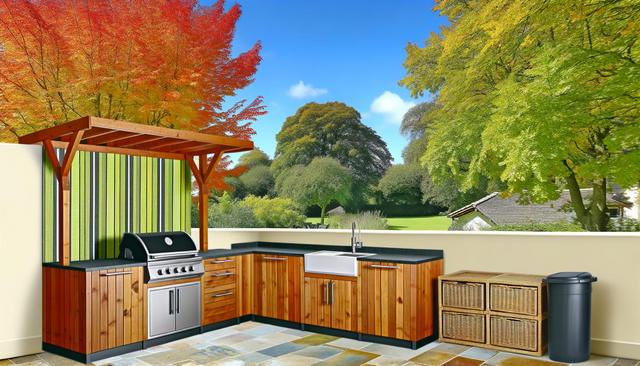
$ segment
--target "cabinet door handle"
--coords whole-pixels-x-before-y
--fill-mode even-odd
[[[176,289],[176,313],[179,314],[180,312],[180,290],[178,289]]]
[[[399,269],[399,266],[393,265],[378,265],[372,264],[368,266],[372,268],[390,269]]]
[[[222,277],[229,276],[235,274],[235,273],[231,271],[226,271],[228,272],[224,272],[211,274],[212,277]]]
[[[232,259],[228,259],[224,260],[213,260],[209,262],[212,264],[218,264],[231,262],[234,260]]]
[[[334,301],[334,282],[331,280],[329,284],[330,288],[330,304],[333,305]]]
[[[130,271],[125,271],[123,272],[118,272],[104,273],[99,275],[105,277],[106,277],[122,275],[131,274],[133,273]]]
[[[329,292],[330,280],[325,286],[325,290],[324,303],[326,304],[330,304],[329,301]]]
[[[173,300],[174,290],[170,290],[169,293],[169,314],[173,314]]]
[[[212,297],[217,298],[231,295],[234,293],[231,291],[229,291],[227,292],[215,294],[212,295]]]
[[[263,259],[268,260],[283,261],[287,260],[287,258],[277,257],[263,257]]]

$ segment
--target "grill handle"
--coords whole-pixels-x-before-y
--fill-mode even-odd
[[[170,315],[173,314],[174,309],[173,311],[174,294],[174,290],[170,290],[169,293],[169,313]]]

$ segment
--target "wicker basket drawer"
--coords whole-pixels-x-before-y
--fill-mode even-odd
[[[536,287],[495,284],[490,284],[490,292],[489,307],[491,311],[495,311],[528,315],[538,315],[538,290]]]
[[[481,314],[475,314],[461,313],[442,311],[442,337],[456,340],[460,340],[481,343],[485,343],[485,316]]]
[[[442,307],[460,308],[476,310],[485,310],[485,285],[481,283],[449,281],[442,281]]]
[[[533,320],[513,318],[497,316],[490,316],[490,328],[489,343],[492,345],[523,350],[534,351],[538,351],[538,333],[539,329],[537,321]]]

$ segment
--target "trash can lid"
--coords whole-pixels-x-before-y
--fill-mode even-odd
[[[597,282],[597,277],[593,276],[588,272],[559,272],[546,277],[546,283],[561,283],[565,284],[578,283],[586,283]]]

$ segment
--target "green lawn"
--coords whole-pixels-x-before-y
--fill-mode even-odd
[[[390,230],[448,230],[451,220],[445,216],[425,216],[423,217],[393,217],[387,218]],[[320,217],[308,217],[306,221],[312,223],[320,223]]]

